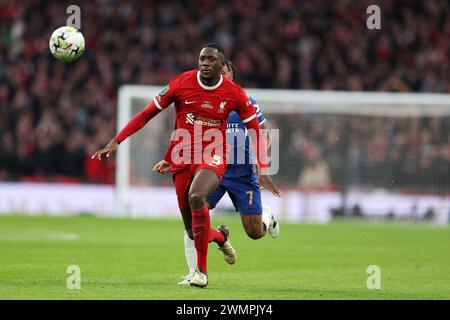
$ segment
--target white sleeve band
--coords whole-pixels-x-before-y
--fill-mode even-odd
[[[158,102],[156,98],[156,96],[153,100],[153,101],[157,107],[158,109],[163,110],[163,109]]]
[[[248,118],[242,121],[244,124],[250,121],[256,117],[256,112],[255,114]]]

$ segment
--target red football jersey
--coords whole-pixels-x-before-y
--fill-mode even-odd
[[[237,112],[244,123],[248,122],[256,117],[255,109],[252,105],[245,91],[237,84],[225,77],[221,75],[219,82],[214,86],[209,87],[203,84],[200,80],[200,74],[198,70],[193,70],[184,73],[172,79],[166,88],[154,98],[153,102],[162,110],[174,103],[176,118],[175,129],[185,129],[190,134],[191,140],[178,138],[174,138],[169,147],[171,151],[176,144],[176,150],[186,149],[187,144],[190,144],[191,156],[208,153],[208,147],[212,149],[218,146],[213,143],[217,138],[217,133],[221,133],[221,139],[222,149],[225,153],[226,147],[226,140],[225,131],[228,116],[232,109]],[[224,153],[218,156],[224,157]]]
[[[252,129],[255,133],[259,132],[259,123],[256,116],[256,111],[247,95],[241,87],[225,77],[221,76],[218,83],[214,86],[209,87],[200,82],[199,70],[192,70],[175,77],[149,104],[149,105],[131,119],[127,124],[116,136],[115,140],[120,143],[141,128],[151,119],[174,102],[176,118],[175,130],[165,160],[171,162],[172,166],[192,163],[197,164],[206,163],[216,165],[223,165],[226,161],[226,153],[227,148],[225,131],[228,116],[232,109],[236,111],[248,129]],[[256,139],[252,143],[257,155],[258,162],[261,168],[268,166],[266,155],[266,144],[263,136],[256,134]]]

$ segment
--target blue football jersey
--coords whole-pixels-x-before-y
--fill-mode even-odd
[[[224,178],[231,178],[246,175],[251,172],[253,165],[255,162],[254,157],[250,149],[250,143],[249,138],[247,135],[247,129],[236,111],[231,111],[227,120],[226,135],[227,142],[230,146],[230,155],[227,169],[224,175]],[[265,119],[259,108],[257,101],[250,97],[250,100],[256,110],[256,115],[260,125],[265,122]]]

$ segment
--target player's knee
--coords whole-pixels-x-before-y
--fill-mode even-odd
[[[190,194],[189,195],[189,202],[192,209],[200,209],[204,207],[206,203],[206,197],[198,193],[192,193]]]
[[[190,230],[186,230],[186,232],[188,236],[191,240],[194,240],[193,232],[192,229],[188,229]]]
[[[263,231],[258,229],[252,228],[245,228],[246,233],[248,236],[250,238],[254,240],[260,239],[260,238],[264,236],[264,235]]]
[[[247,232],[247,234],[251,239],[256,240],[262,238],[264,234],[263,234],[260,232]]]

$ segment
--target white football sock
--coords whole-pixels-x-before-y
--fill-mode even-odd
[[[194,240],[190,239],[186,231],[184,233],[184,243],[185,255],[186,259],[189,269],[189,273],[192,274],[195,270],[197,266],[197,254],[195,246]]]
[[[262,205],[263,210],[262,215],[262,221],[265,225],[266,226],[266,230],[265,234],[267,235],[268,231],[271,221],[271,214],[270,209],[267,205],[263,204]]]

